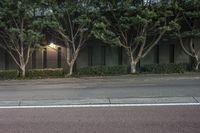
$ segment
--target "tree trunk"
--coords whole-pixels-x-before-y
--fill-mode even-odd
[[[73,72],[74,65],[78,56],[80,49],[81,48],[77,48],[77,49],[74,54],[70,62],[68,61],[67,61],[69,66],[69,70],[67,76],[66,74],[67,77],[72,76]]]
[[[131,74],[137,73],[136,72],[136,68],[137,62],[133,60],[130,62]]]
[[[129,49],[127,49],[127,54],[129,59],[130,69],[130,73],[132,74],[136,73],[136,66],[138,61],[134,59],[134,57],[133,52]]]
[[[66,76],[67,77],[68,77],[72,76],[73,72],[74,65],[75,63],[75,59],[74,59],[70,62],[68,72]]]
[[[25,78],[26,73],[26,69],[24,68],[27,66],[23,65],[21,66],[20,67],[20,76],[21,78]]]
[[[68,77],[72,75],[73,74],[73,70],[74,64],[70,64],[69,66],[69,70],[67,76]]]
[[[194,70],[197,71],[199,70],[199,64],[200,64],[198,56],[195,56],[195,63]]]
[[[199,64],[198,62],[195,66],[195,71],[198,71],[199,69]]]

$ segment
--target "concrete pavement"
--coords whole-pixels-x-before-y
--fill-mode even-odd
[[[97,99],[74,99],[56,100],[29,100],[11,101],[0,101],[0,108],[4,108],[4,107],[8,106],[17,107],[15,108],[26,106],[54,106],[73,105],[102,105],[121,104],[172,104],[176,103],[185,104],[189,103],[192,104],[200,105],[200,97],[163,97],[161,98],[119,98],[115,98]]]
[[[131,104],[160,103],[199,103],[200,99],[200,75],[145,75],[135,76],[128,75],[124,76],[116,76],[89,78],[80,78],[58,79],[32,80],[22,80],[0,81],[0,106],[32,106],[36,105],[40,106],[47,105],[59,105],[82,104],[110,104],[127,103]]]

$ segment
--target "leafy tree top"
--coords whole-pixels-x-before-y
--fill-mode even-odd
[[[73,45],[74,50],[84,44],[91,36],[91,31],[93,27],[93,23],[96,18],[96,12],[97,14],[96,5],[94,5],[98,2],[94,1],[82,0],[74,0],[60,1],[58,2],[54,0],[50,0],[48,4],[51,11],[50,15],[52,18],[52,25],[49,27],[54,30],[57,37],[57,39],[61,40],[63,42],[64,40],[65,45]]]
[[[200,36],[200,24],[199,26],[200,20],[200,1],[198,0],[182,0],[178,2],[177,3],[178,7],[179,7],[177,12],[178,12],[180,17],[179,18],[179,25],[180,23],[179,29],[179,33],[177,35],[184,38],[199,38]]]
[[[7,33],[8,36],[4,36],[3,38],[7,38],[5,37],[11,38],[11,37],[16,40],[19,40],[20,43],[24,43],[22,44],[27,46],[31,45],[35,45],[36,43],[40,42],[43,37],[42,32],[42,28],[43,24],[42,20],[38,15],[37,17],[36,11],[42,10],[41,5],[42,1],[40,0],[29,0],[31,1],[23,0],[17,0],[19,1],[13,0],[1,0],[0,5],[0,22],[1,36],[5,35],[7,35],[2,33]],[[13,42],[13,43],[17,44],[19,42],[17,41]],[[8,44],[12,45],[12,41]]]
[[[139,43],[143,43],[146,39],[146,35],[148,34],[150,35],[159,33],[163,31],[168,31],[176,27],[176,22],[168,19],[174,15],[171,9],[171,5],[167,5],[161,2],[159,3],[148,5],[148,6],[140,3],[139,0],[136,4],[131,0],[124,0],[122,6],[120,7],[118,6],[118,2],[112,1],[106,1],[102,10],[103,17],[99,18],[100,23],[97,22],[95,26],[96,27],[96,31],[94,31],[94,35],[98,38],[112,44],[116,44],[121,45],[120,43],[126,43],[132,45],[138,44]],[[127,38],[127,42],[125,39],[122,38]]]

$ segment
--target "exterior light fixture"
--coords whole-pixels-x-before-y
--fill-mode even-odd
[[[50,42],[49,47],[55,49],[57,48],[57,45],[53,43],[51,43]]]

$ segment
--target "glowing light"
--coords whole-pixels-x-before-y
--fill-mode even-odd
[[[54,49],[58,48],[57,47],[57,45],[53,43],[50,43],[49,46],[50,47]]]

